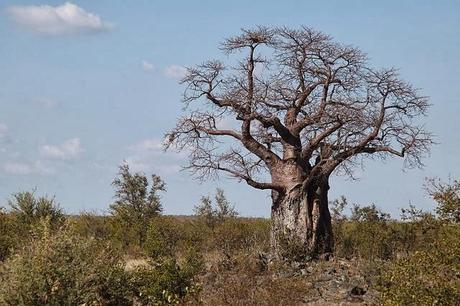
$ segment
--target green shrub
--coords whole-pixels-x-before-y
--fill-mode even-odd
[[[132,285],[135,290],[137,299],[144,305],[157,305],[169,303],[178,303],[189,294],[194,292],[197,288],[192,282],[194,275],[190,274],[190,270],[184,269],[181,268],[174,259],[167,259],[160,262],[156,262],[149,266],[141,266],[132,272],[131,281]]]
[[[342,195],[340,198],[329,202],[329,207],[332,221],[334,222],[338,222],[342,221],[346,219],[346,217],[344,214],[344,210],[348,205],[348,201],[345,196]]]
[[[36,197],[34,192],[18,192],[8,201],[9,211],[0,208],[0,261],[3,261],[10,253],[12,249],[23,243],[30,235],[31,230],[35,227],[42,221],[46,219],[49,223],[52,229],[57,229],[65,220],[62,210],[56,202],[54,198],[50,198],[46,196]]]
[[[72,229],[77,233],[82,236],[88,238],[93,237],[99,239],[107,240],[110,238],[110,234],[109,217],[105,216],[102,216],[87,212],[83,212],[76,216],[70,217]]]
[[[436,212],[441,219],[449,222],[453,222],[460,223],[460,181],[454,180],[448,183],[442,183],[439,179],[428,179],[427,191],[437,203]]]
[[[62,210],[56,202],[54,198],[50,198],[46,196],[36,197],[34,192],[19,192],[14,194],[12,199],[8,201],[8,203],[11,209],[11,215],[15,218],[15,222],[24,234],[43,219],[47,218],[53,228],[59,227],[65,219]]]
[[[203,253],[199,251],[197,247],[190,246],[184,251],[183,258],[183,265],[182,263],[184,273],[186,276],[187,274],[189,278],[192,278],[204,270],[205,262],[203,255]]]
[[[16,244],[16,236],[14,231],[13,222],[11,216],[5,212],[1,207],[0,209],[0,262],[6,259],[9,254],[11,250]]]
[[[382,299],[385,304],[394,305],[457,305],[460,300],[460,239],[460,227],[448,226],[441,229],[435,243],[429,246],[424,250],[413,252],[408,256],[386,264],[380,277],[380,289],[382,292]]]
[[[174,256],[177,250],[179,241],[182,235],[181,225],[174,218],[158,216],[160,217],[153,218],[150,223],[147,231],[146,240],[144,244],[144,249],[149,257],[153,259],[157,259],[163,257]]]
[[[120,241],[123,247],[127,247],[133,244],[140,248],[144,242],[149,222],[153,218],[157,216],[161,213],[162,209],[160,192],[166,192],[166,186],[159,176],[152,175],[149,190],[149,181],[145,175],[141,173],[131,173],[128,164],[120,165],[118,175],[114,180],[112,184],[115,188],[115,202],[110,205],[110,212],[112,216],[111,223],[111,228],[114,237]]]
[[[364,221],[360,222],[352,221],[348,221],[334,227],[336,229],[335,236],[335,244],[336,254],[340,257],[352,258],[356,257],[368,259],[382,258],[387,259],[393,255],[392,249],[393,238],[391,228],[386,222],[374,222]],[[339,225],[340,227],[340,231],[336,230]]]
[[[213,229],[211,228],[200,219],[191,219],[183,222],[181,228],[181,239],[179,242],[179,249],[187,249],[191,247],[203,251],[208,250],[212,248],[211,244],[209,243],[212,239]]]
[[[56,233],[51,233],[49,222],[43,222],[34,235],[38,237],[33,240],[16,255],[7,260],[0,275],[0,304],[13,305],[80,305],[85,303],[89,305],[132,305],[130,288],[127,284],[128,278],[117,256],[107,247],[101,246],[99,241],[92,239],[83,239],[66,228]]]
[[[214,229],[212,244],[216,249],[226,254],[233,254],[241,250],[251,248],[251,229],[247,222],[243,222],[240,220],[233,219],[229,219],[222,223]]]
[[[387,221],[391,218],[389,214],[384,212],[377,208],[375,204],[373,204],[366,206],[361,206],[354,204],[352,210],[351,220],[355,221],[364,222],[378,222]]]
[[[221,223],[230,218],[235,218],[239,214],[227,199],[224,193],[224,190],[220,188],[217,188],[214,198],[214,204],[209,196],[203,196],[200,203],[196,205],[194,209],[195,215],[199,217],[202,221],[210,227],[213,227]]]
[[[355,205],[353,209],[352,216],[350,220],[341,219],[333,223],[333,227],[335,243],[335,253],[340,257],[347,257],[345,258],[358,257],[364,259],[393,259],[399,256],[421,249],[426,245],[432,244],[442,224],[431,214],[419,210],[412,206],[407,209],[402,209],[402,214],[403,222],[389,220],[389,215],[379,210],[373,205],[365,207],[360,207]]]

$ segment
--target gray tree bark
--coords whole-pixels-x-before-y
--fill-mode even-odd
[[[329,189],[328,178],[325,176],[311,182],[308,186],[296,185],[285,193],[273,192],[272,197],[273,202],[271,215],[272,219],[271,241],[274,252],[277,257],[286,257],[286,250],[295,250],[295,255],[296,259],[315,258],[324,256],[333,252],[333,236],[332,231],[331,218],[328,206],[328,191]]]

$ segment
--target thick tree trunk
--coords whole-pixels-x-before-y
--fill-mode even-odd
[[[272,209],[272,227],[271,238],[273,250],[278,257],[283,257],[294,256],[297,260],[309,257],[317,258],[333,252],[333,239],[330,213],[328,207],[328,192],[329,188],[327,176],[315,180],[304,190],[298,185],[284,193],[278,193],[274,192],[272,195],[273,202]]]

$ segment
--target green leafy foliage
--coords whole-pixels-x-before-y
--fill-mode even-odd
[[[160,216],[159,217],[153,218],[150,223],[148,228],[146,241],[144,245],[144,248],[148,256],[153,259],[159,259],[163,257],[173,257],[177,251],[179,241],[183,235],[183,231],[179,223],[172,218]]]
[[[52,229],[56,229],[64,223],[65,217],[62,210],[56,202],[54,198],[50,198],[46,196],[37,197],[34,192],[19,192],[14,194],[8,202],[9,210],[0,208],[0,261],[5,260],[12,250],[29,238],[31,231],[44,220],[49,223]]]
[[[34,225],[45,218],[49,219],[50,224],[54,227],[60,226],[64,220],[64,215],[62,210],[56,202],[54,198],[50,198],[46,196],[35,197],[34,192],[30,192],[19,192],[13,195],[13,198],[8,203],[11,209],[12,214],[16,220],[15,220],[23,229],[28,230]]]
[[[111,232],[110,223],[108,218],[104,216],[97,215],[93,213],[86,212],[82,212],[77,216],[71,216],[68,218],[73,229],[75,233],[77,233],[83,237],[88,238],[94,238],[106,240],[109,239],[112,233]]]
[[[5,212],[3,208],[0,208],[0,262],[6,259],[9,254],[11,249],[15,244],[15,233],[13,230],[14,226],[13,221],[10,215]]]
[[[212,227],[219,223],[223,222],[227,219],[237,217],[238,213],[235,209],[230,203],[227,199],[224,193],[224,190],[220,188],[216,188],[216,193],[214,197],[214,204],[209,196],[202,196],[200,204],[196,205],[194,210],[196,216],[200,217],[208,226]]]
[[[390,219],[390,215],[387,213],[382,212],[381,210],[377,208],[375,204],[373,204],[366,206],[360,206],[355,204],[352,209],[351,220],[361,222],[372,222],[387,221]]]
[[[460,228],[453,226],[443,226],[438,233],[438,237],[432,245],[422,250],[415,251],[409,255],[393,262],[387,262],[384,266],[380,279],[380,289],[382,292],[382,299],[385,304],[392,305],[456,305],[460,299],[460,239]]]
[[[48,222],[42,222],[35,232],[37,238],[30,241],[29,245],[24,246],[19,253],[7,260],[4,265],[0,283],[0,304],[13,305],[80,305],[85,303],[89,305],[100,304],[127,305],[131,304],[129,289],[126,285],[127,278],[118,258],[109,247],[105,246],[95,239],[82,239],[64,227],[57,233],[52,233]]]
[[[233,220],[229,219],[222,223],[217,227],[215,228],[213,236],[212,245],[225,254],[232,254],[239,251],[243,249],[248,249],[252,244],[251,238],[252,230],[251,226],[247,223],[241,222],[237,220]]]
[[[196,289],[192,282],[193,275],[188,272],[191,270],[181,268],[174,259],[167,259],[160,263],[156,263],[150,266],[142,266],[133,271],[131,281],[136,292],[136,296],[143,305],[159,305],[169,303],[177,304],[186,296],[196,290]]]
[[[159,176],[152,174],[150,190],[149,189],[149,182],[146,176],[141,173],[131,173],[128,165],[125,164],[120,166],[118,175],[112,183],[115,188],[115,202],[110,207],[110,211],[113,217],[113,230],[115,235],[124,246],[129,245],[130,241],[134,240],[137,246],[141,246],[145,240],[145,236],[149,222],[154,217],[159,215],[162,210],[160,192],[166,191],[166,186]]]
[[[385,260],[393,259],[405,255],[414,250],[420,249],[424,245],[429,244],[434,242],[436,233],[441,225],[434,215],[423,211],[411,205],[407,208],[402,210],[402,218],[404,222],[399,222],[394,220],[390,220],[389,215],[376,208],[376,205],[362,206],[354,205],[350,219],[342,218],[333,222],[333,227],[335,243],[335,251],[336,255],[347,258],[354,258],[356,257],[368,260],[372,260],[376,259]]]
[[[329,207],[332,220],[335,222],[341,221],[347,218],[344,214],[344,209],[348,206],[348,202],[345,196],[342,195],[339,199],[335,199],[335,200],[329,203]]]
[[[427,188],[428,192],[438,204],[436,208],[436,212],[440,218],[446,221],[460,223],[460,181],[454,180],[449,183],[444,183],[437,179],[432,178],[428,180]]]

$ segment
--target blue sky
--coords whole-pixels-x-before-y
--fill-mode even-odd
[[[209,58],[224,58],[216,47],[224,38],[238,33],[240,28],[261,25],[309,26],[329,34],[339,41],[357,46],[367,53],[375,67],[397,67],[404,78],[422,90],[433,105],[426,120],[428,128],[436,135],[439,145],[434,147],[424,169],[402,171],[403,161],[395,158],[387,162],[368,162],[364,170],[358,172],[358,182],[334,177],[330,197],[335,198],[343,194],[352,202],[363,204],[373,203],[397,217],[401,208],[411,203],[428,210],[434,205],[422,189],[425,177],[460,178],[460,137],[458,132],[460,67],[460,3],[456,1],[182,1],[100,1],[93,1],[0,1],[0,206],[5,205],[12,193],[37,187],[39,194],[55,195],[63,208],[72,213],[84,210],[105,211],[112,200],[113,190],[110,184],[120,163],[125,159],[136,170],[160,174],[168,185],[168,192],[163,199],[166,214],[190,214],[201,195],[210,194],[218,186],[225,189],[229,198],[244,216],[268,216],[270,208],[268,193],[256,190],[225,178],[200,184],[179,168],[186,163],[185,155],[161,152],[160,145],[163,134],[172,127],[182,111],[180,100],[183,89],[178,83],[184,67],[197,64]]]

